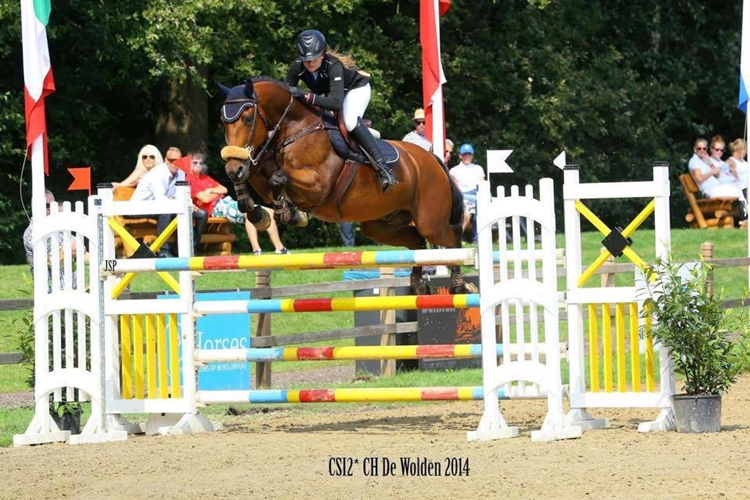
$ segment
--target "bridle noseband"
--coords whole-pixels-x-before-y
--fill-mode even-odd
[[[290,100],[285,110],[277,124],[271,130],[266,119],[258,105],[257,94],[253,93],[253,98],[227,100],[222,107],[222,120],[226,123],[232,123],[238,120],[245,110],[250,109],[254,109],[250,133],[246,144],[244,148],[240,148],[235,146],[227,146],[222,149],[222,158],[226,161],[232,157],[250,161],[253,165],[257,166],[269,147],[279,129],[291,106],[293,98],[290,95]],[[267,136],[256,156],[254,156],[255,147],[251,144],[257,124],[257,116],[260,116],[267,131]],[[225,110],[227,104],[240,104],[239,110],[231,117],[226,116]]]

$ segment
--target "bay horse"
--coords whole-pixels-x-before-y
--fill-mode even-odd
[[[412,249],[425,249],[428,244],[450,248],[461,248],[462,194],[451,179],[447,169],[436,156],[416,145],[397,141],[389,141],[399,153],[400,163],[392,170],[399,182],[384,194],[372,168],[368,165],[357,166],[347,186],[341,187],[345,160],[336,154],[329,138],[327,128],[318,110],[293,98],[286,84],[267,77],[257,77],[233,88],[219,86],[226,96],[222,111],[226,143],[221,152],[227,174],[234,184],[240,209],[258,229],[266,229],[271,222],[267,212],[253,202],[248,191],[248,182],[266,203],[274,203],[277,219],[294,226],[307,225],[307,212],[325,222],[360,222],[364,235],[380,243]],[[451,266],[451,293],[476,292],[476,287],[465,281],[459,265]],[[421,266],[412,267],[410,283],[415,294],[429,293],[423,279]]]

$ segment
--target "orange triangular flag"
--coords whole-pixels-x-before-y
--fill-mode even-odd
[[[68,188],[69,191],[76,190],[87,190],[89,195],[91,195],[91,167],[77,167],[73,168],[68,168],[69,173],[73,176],[73,181]]]
[[[190,174],[192,157],[189,155],[181,158],[173,162],[179,169],[183,171],[187,174]]]

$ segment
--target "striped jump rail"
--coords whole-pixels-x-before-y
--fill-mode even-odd
[[[389,346],[345,346],[337,347],[331,346],[315,347],[228,349],[196,350],[194,356],[197,363],[292,361],[360,360],[383,360],[394,359],[405,360],[428,359],[471,359],[481,357],[482,349],[481,344],[466,344],[460,345],[447,344],[437,345]],[[499,357],[503,352],[503,345],[496,345],[496,352]]]
[[[244,255],[215,256],[182,258],[120,259],[108,261],[102,265],[101,271],[103,275],[130,273],[175,271],[220,271],[243,270],[302,270],[348,268],[375,268],[383,266],[406,265],[410,266],[431,265],[458,265],[475,266],[476,250],[472,248],[458,249],[404,250],[380,251],[308,253],[294,254]]]
[[[199,301],[194,304],[194,312],[200,315],[251,313],[290,313],[313,312],[358,311],[437,309],[464,309],[480,306],[480,294],[459,294],[457,295],[424,295],[340,298],[300,299],[260,299],[233,301]]]
[[[445,388],[364,388],[342,389],[270,390],[210,391],[198,391],[197,396],[198,401],[203,404],[222,404],[245,403],[267,404],[284,403],[355,403],[378,402],[411,402],[434,401],[470,401],[483,399],[483,389],[479,387]],[[501,389],[499,396],[502,399],[507,399]]]

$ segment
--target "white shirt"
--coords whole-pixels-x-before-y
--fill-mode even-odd
[[[712,166],[710,166],[695,153],[690,160],[688,167],[690,171],[698,169],[703,175],[710,174]],[[711,175],[700,184],[699,187],[702,192],[707,195],[708,191],[719,185],[718,179],[712,175]]]
[[[748,186],[748,162],[744,160],[737,160],[734,158],[730,158],[733,162],[737,173],[739,178],[736,182],[737,186],[741,189],[746,189]]]
[[[459,189],[463,193],[476,190],[480,181],[484,180],[485,177],[483,168],[481,166],[471,163],[468,164],[461,163],[450,169],[450,173],[457,181]]]
[[[731,172],[728,164],[722,160],[711,157],[710,159],[714,166],[718,167],[720,170],[720,174],[718,180],[719,184],[733,184],[737,182],[737,180]]]
[[[176,198],[176,182],[185,181],[186,177],[184,171],[178,169],[174,176],[165,162],[154,167],[141,178],[131,198],[131,201],[144,201],[170,199]]]
[[[419,134],[415,131],[410,131],[402,140],[403,142],[407,142],[415,144],[421,147],[427,151],[432,152],[432,143],[427,139],[423,136]]]

